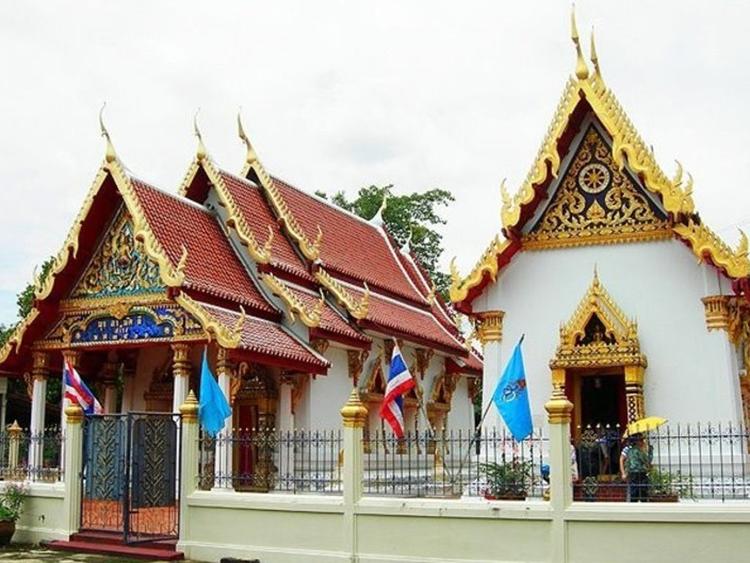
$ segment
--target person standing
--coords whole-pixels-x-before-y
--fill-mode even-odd
[[[649,454],[642,434],[634,434],[630,439],[629,445],[624,449],[620,459],[621,476],[628,484],[629,502],[648,502],[648,490],[649,486],[648,473],[650,462]]]

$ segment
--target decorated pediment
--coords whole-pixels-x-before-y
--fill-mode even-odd
[[[598,367],[628,365],[646,366],[645,357],[641,354],[636,321],[628,318],[617,305],[604,287],[595,271],[592,283],[572,316],[560,329],[560,341],[555,357],[551,362],[551,368],[588,367]]]
[[[121,209],[103,238],[70,296],[75,299],[121,298],[144,293],[159,293],[165,290],[160,278],[158,263],[147,256],[143,244],[137,241],[134,235],[133,221],[125,210]]]
[[[625,167],[620,168],[613,161],[612,150],[604,136],[592,122],[585,131],[567,168],[564,172],[549,203],[524,238],[524,246],[530,248],[543,248],[649,240],[670,237],[671,231],[665,213],[656,205]]]

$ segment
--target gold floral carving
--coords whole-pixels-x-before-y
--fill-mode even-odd
[[[610,150],[602,136],[592,124],[587,131],[577,152],[550,203],[531,232],[523,237],[524,249],[548,248],[671,238],[672,231],[666,218],[658,214],[627,173],[614,165]]]
[[[338,303],[345,307],[350,314],[356,319],[360,320],[365,318],[368,314],[370,290],[366,283],[364,285],[364,293],[361,299],[357,299],[345,288],[343,284],[334,279],[329,273],[320,266],[315,273],[316,280],[332,294],[336,299]]]
[[[502,339],[503,320],[505,312],[497,310],[495,311],[489,311],[478,313],[476,321],[476,330],[480,341],[484,346],[489,342],[500,342]]]
[[[421,379],[423,379],[428,369],[430,363],[434,355],[434,350],[426,348],[415,348],[415,359],[416,361],[415,370],[419,375]]]
[[[600,281],[596,271],[591,285],[570,320],[560,328],[560,340],[555,356],[550,363],[550,367],[554,370],[561,368],[568,368],[622,366],[646,366],[646,359],[640,349],[636,322],[628,319],[622,311],[614,302]]]
[[[691,220],[686,224],[679,224],[674,226],[674,230],[680,237],[688,242],[699,261],[708,256],[714,265],[726,271],[729,276],[736,279],[750,276],[750,258],[748,258],[748,240],[744,232],[740,231],[740,239],[737,249],[733,250],[710,229],[703,224]]]
[[[245,132],[240,119],[238,115],[238,130],[239,136],[245,144],[247,149],[245,165],[242,172],[242,177],[247,178],[252,171],[257,178],[277,216],[282,223],[284,228],[291,238],[295,241],[303,255],[312,262],[316,261],[319,257],[321,244],[323,236],[322,230],[318,226],[316,239],[312,241],[308,238],[292,213],[277,186],[260,161],[255,150]]]
[[[357,387],[359,383],[359,379],[366,360],[369,355],[369,350],[347,350],[348,370],[348,375],[353,381],[353,385]]]
[[[287,285],[271,273],[261,274],[261,278],[275,296],[276,295],[281,298],[287,308],[288,314],[292,323],[296,321],[295,315],[298,315],[303,324],[310,328],[319,326],[321,320],[321,316],[325,301],[323,295],[312,310],[309,310]]]
[[[321,338],[315,338],[310,341],[310,345],[317,353],[321,355],[321,356],[325,354],[328,349],[330,345],[329,340]]]

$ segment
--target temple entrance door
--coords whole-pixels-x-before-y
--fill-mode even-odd
[[[580,386],[581,402],[580,423],[583,428],[589,427],[618,427],[623,428],[626,423],[626,410],[624,378],[622,374],[596,374],[581,378]]]
[[[255,464],[257,456],[256,445],[258,422],[258,406],[253,404],[240,404],[235,407],[235,424],[239,437],[235,442],[235,451],[233,457],[235,461],[234,475],[237,476],[233,485],[236,490],[252,490],[254,486]]]
[[[177,466],[180,447],[180,415],[169,413],[132,413],[116,415],[86,415],[83,427],[83,460],[81,476],[81,511],[80,530],[109,532],[121,535],[125,543],[145,542],[179,538],[179,484]]]

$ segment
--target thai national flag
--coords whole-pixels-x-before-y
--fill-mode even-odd
[[[103,410],[100,404],[88,387],[85,384],[78,373],[73,367],[68,360],[64,361],[63,372],[64,397],[69,400],[72,404],[80,406],[85,414],[101,414]]]
[[[402,354],[395,340],[390,365],[390,370],[384,398],[379,412],[381,417],[388,422],[397,438],[402,438],[404,434],[403,407],[403,395],[413,388],[415,383],[405,363]]]

